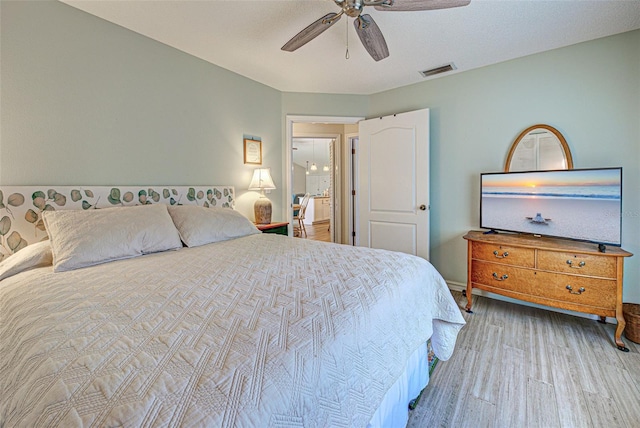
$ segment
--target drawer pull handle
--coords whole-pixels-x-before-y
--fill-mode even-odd
[[[571,268],[579,269],[583,268],[586,264],[586,262],[584,261],[579,262],[578,266],[574,266],[572,260],[567,260],[566,262],[569,266]]]
[[[569,290],[569,293],[579,295],[586,291],[584,287],[580,287],[578,291],[573,291],[572,286],[567,284],[566,289]]]
[[[499,255],[499,252],[497,250],[493,252],[493,253],[496,258],[500,258],[500,259],[508,257],[509,253],[506,251],[501,255]]]
[[[507,274],[503,274],[500,278],[497,273],[494,272],[492,275],[494,279],[499,281],[503,281],[509,278]]]

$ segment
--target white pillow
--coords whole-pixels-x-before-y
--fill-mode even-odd
[[[223,241],[253,234],[262,233],[248,219],[238,212],[229,208],[220,208],[216,207],[208,208],[192,205],[178,205],[174,206],[168,206],[169,212],[178,231],[183,242],[189,247],[193,247],[215,242]]]
[[[25,248],[6,258],[0,264],[0,280],[4,279],[30,269],[52,265],[53,257],[50,243],[48,240],[26,246]]]
[[[145,254],[173,249],[182,247],[180,238],[164,204],[147,205],[90,210],[45,211],[43,217],[46,228],[50,238],[53,255],[54,272],[65,271],[115,260],[139,256]]]

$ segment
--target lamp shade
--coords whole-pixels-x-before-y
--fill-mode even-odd
[[[263,190],[276,189],[276,188],[270,173],[270,168],[259,168],[254,170],[253,176],[249,186],[248,190]]]

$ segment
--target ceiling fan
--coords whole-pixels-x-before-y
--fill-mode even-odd
[[[298,33],[280,49],[286,51],[293,52],[321,34],[334,24],[344,15],[355,18],[354,25],[360,39],[365,48],[375,61],[379,61],[389,56],[388,48],[384,37],[378,26],[369,14],[361,14],[365,6],[374,6],[377,11],[418,11],[451,8],[469,5],[471,0],[333,0],[342,10],[337,13],[333,12],[325,15]]]

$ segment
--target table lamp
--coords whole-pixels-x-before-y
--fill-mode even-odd
[[[255,202],[254,207],[255,223],[260,224],[267,224],[271,223],[272,211],[272,205],[269,199],[265,195],[264,190],[269,190],[276,189],[270,173],[270,168],[259,168],[254,170],[253,176],[250,184],[248,190],[261,190],[261,196]]]

